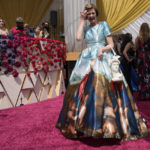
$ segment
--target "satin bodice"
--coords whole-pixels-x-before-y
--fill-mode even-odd
[[[101,22],[96,25],[92,27],[88,26],[89,27],[85,27],[84,31],[84,35],[86,43],[87,43],[87,47],[96,46],[105,46],[106,44],[106,35],[107,37],[110,33],[110,30],[108,24],[105,22]]]

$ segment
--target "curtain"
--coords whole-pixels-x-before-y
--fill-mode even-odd
[[[97,0],[97,6],[99,11],[99,15],[98,19],[101,20],[106,20],[110,26],[112,32],[116,32],[124,28],[139,17],[140,16],[147,10],[150,8],[150,0]]]
[[[48,9],[53,1],[54,0],[0,0],[0,17],[5,20],[6,24],[6,27],[9,29],[16,25],[16,18],[20,16],[21,17],[23,18],[25,23],[29,24],[31,26],[35,25],[40,23],[40,21],[45,14]]]
[[[121,33],[131,33],[132,35],[133,42],[135,42],[135,40],[137,36],[139,33],[140,28],[141,24],[145,22],[149,24],[150,27],[150,9],[148,9],[148,10],[133,22],[126,27],[119,31]]]

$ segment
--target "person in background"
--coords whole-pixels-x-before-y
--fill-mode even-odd
[[[134,45],[132,41],[132,35],[130,33],[126,33],[125,35],[124,33],[124,39],[123,37],[122,43],[120,48],[120,52],[122,56],[121,63],[121,64],[123,68],[122,70],[128,84],[131,91],[132,93],[133,91],[132,92],[131,80],[131,76],[132,62],[134,58],[135,54]]]
[[[16,20],[16,26],[12,28],[11,29],[9,33],[10,36],[15,36],[13,35],[22,36],[30,36],[30,32],[29,29],[24,27],[24,21],[22,17],[17,17]]]
[[[9,34],[8,30],[5,25],[5,21],[4,20],[0,18],[0,35],[8,35]]]
[[[124,34],[112,34],[112,36],[114,44],[114,49],[116,53],[116,54],[122,56],[121,50],[120,50],[123,38]]]
[[[150,28],[148,24],[149,23],[142,23],[140,27],[139,33],[135,41],[135,49],[137,54],[136,56],[137,62],[136,60],[137,66],[136,68],[138,80],[138,99],[141,100],[150,100]]]
[[[40,34],[41,37],[44,38],[50,38],[50,30],[49,23],[50,22],[46,21],[42,23],[42,28]]]
[[[40,34],[41,30],[41,27],[39,25],[35,25],[33,28],[33,30],[34,36],[32,37],[37,38],[41,38]]]
[[[98,10],[94,4],[86,4],[84,10],[80,14],[80,22],[79,26],[77,30],[76,39],[81,41],[81,40],[85,39],[88,47],[84,49],[80,55],[77,60],[69,81],[69,86],[68,86],[65,94],[62,108],[57,122],[56,127],[60,129],[61,133],[68,138],[77,138],[84,135],[99,138],[117,138],[121,140],[135,140],[144,137],[148,135],[148,130],[137,108],[136,104],[125,80],[123,74],[119,85],[111,80],[113,79],[112,72],[110,66],[110,62],[114,57],[111,50],[114,46],[109,26],[106,21],[97,22]],[[117,64],[111,68],[116,68],[117,76],[120,71],[118,68]],[[88,27],[85,25],[86,19],[89,23]]]
[[[118,36],[117,49],[119,55],[122,56],[121,47],[121,45],[123,42],[125,34],[119,34]]]
[[[27,28],[29,31],[29,36],[33,37],[34,35],[32,27],[28,24],[26,24],[28,23],[24,24],[24,28]]]

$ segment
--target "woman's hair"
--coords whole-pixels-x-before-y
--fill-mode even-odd
[[[42,30],[45,29],[46,29],[48,33],[50,30],[49,23],[50,22],[46,21],[42,23]],[[47,24],[48,24],[48,26],[44,25]]]
[[[96,6],[94,4],[90,3],[85,5],[85,10],[87,10],[87,11],[91,9],[94,9],[96,13],[96,16],[98,16],[98,10]]]
[[[140,26],[139,37],[143,42],[146,42],[150,36],[150,28],[148,24],[146,23],[142,23],[141,28]]]
[[[36,28],[40,28],[41,31],[41,27],[38,25],[34,25],[33,30],[34,33],[36,29]]]
[[[129,43],[133,44],[132,39],[132,35],[129,33],[127,33],[123,35],[122,38],[123,38],[122,41],[121,47],[121,51],[122,53],[124,49],[127,44],[127,43],[131,42]]]
[[[0,21],[1,19],[4,25],[3,27],[5,27],[5,21],[1,18],[0,17]]]

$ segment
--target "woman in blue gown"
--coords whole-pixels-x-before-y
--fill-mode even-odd
[[[144,121],[139,112],[132,95],[130,91],[127,83],[124,77],[122,82],[116,84],[112,82],[112,75],[109,62],[113,59],[113,55],[111,51],[111,47],[113,47],[113,41],[111,35],[110,28],[106,22],[97,22],[98,11],[94,4],[87,4],[84,11],[81,13],[80,20],[80,24],[76,36],[77,40],[81,40],[83,36],[87,43],[87,48],[83,50],[77,61],[70,78],[70,82],[65,94],[64,99],[63,105],[57,122],[56,127],[59,128],[63,135],[69,138],[76,138],[80,135],[84,135],[88,136],[108,138],[117,138],[123,140],[133,140],[144,137],[148,134],[148,130]],[[90,23],[89,27],[84,27],[85,22],[86,18]]]

